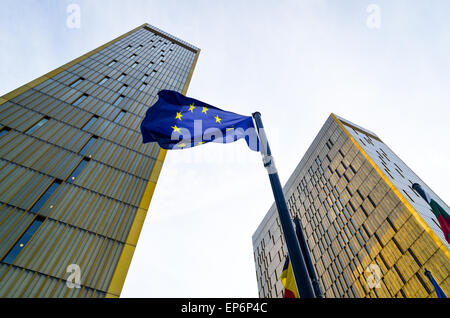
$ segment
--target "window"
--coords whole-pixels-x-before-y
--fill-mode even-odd
[[[95,115],[82,127],[83,130],[87,130],[88,129],[96,122],[99,117]]]
[[[114,106],[118,106],[123,99],[125,97],[122,95],[120,95],[113,104]]]
[[[121,110],[117,116],[114,120],[115,123],[118,123],[123,116],[124,116],[126,112],[125,110]]]
[[[136,62],[130,67],[132,68],[134,68],[140,63]]]
[[[139,45],[137,49],[139,49],[143,47],[143,45]]]
[[[160,61],[158,65],[162,65],[164,63],[163,59],[162,61]]]
[[[133,58],[137,56],[136,54],[131,54],[133,55],[129,56],[129,58]]]
[[[126,50],[128,50],[133,46],[129,45],[124,49]]]
[[[150,77],[153,77],[156,73],[158,71],[155,70],[151,72],[153,73],[150,74]]]
[[[125,91],[124,90],[129,86],[125,85],[124,85],[119,89],[118,93],[121,94]]]
[[[141,81],[145,82],[147,80],[148,76],[148,74],[146,74],[142,77]]]
[[[92,146],[98,138],[97,136],[92,136],[80,151],[79,154],[81,155],[85,155],[87,152]]]
[[[86,94],[84,94],[81,96],[71,104],[74,106],[77,106],[87,98],[89,96]]]
[[[85,78],[81,77],[80,78],[76,80],[68,86],[72,87],[70,88],[74,88],[75,87],[83,81],[84,79]]]
[[[146,88],[147,84],[145,83],[143,83],[139,89],[140,90],[144,90]]]
[[[89,161],[89,159],[85,158],[84,158],[74,170],[67,180],[68,183],[73,183],[78,176],[87,164]]]
[[[118,61],[114,60],[112,61],[108,64],[108,66],[112,66]]]
[[[105,77],[97,84],[102,85],[110,78],[110,77],[107,76]]]
[[[26,134],[30,134],[32,133],[39,128],[45,124],[49,119],[49,117],[45,116],[45,117],[28,129],[25,133]]]
[[[4,135],[11,130],[9,129],[11,128],[5,127],[3,127],[0,131],[0,137]]]
[[[120,81],[127,75],[124,73],[122,73],[117,80]]]
[[[61,181],[59,180],[55,180],[47,189],[34,205],[32,207],[30,210],[31,212],[36,213],[37,213],[48,200],[58,187],[61,183]]]
[[[19,239],[3,260],[3,262],[8,264],[12,264],[15,259],[30,240],[36,232],[41,225],[45,219],[45,218],[41,216],[37,216],[25,232]]]

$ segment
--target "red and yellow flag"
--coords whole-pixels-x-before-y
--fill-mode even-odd
[[[280,278],[280,279],[285,289],[283,298],[299,298],[299,296],[295,280],[293,273],[292,266],[289,259],[289,256],[287,256],[286,259]]]

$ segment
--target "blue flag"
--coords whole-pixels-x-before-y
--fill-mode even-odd
[[[147,110],[146,115],[141,124],[141,130],[143,138],[143,143],[156,142],[164,149],[182,149],[204,144],[210,142],[229,143],[244,138],[251,150],[259,151],[259,146],[257,134],[251,116],[244,116],[223,110],[192,98],[187,97],[177,92],[169,90],[163,90],[158,93],[158,99],[156,103]]]
[[[434,287],[438,298],[447,298],[446,294],[444,292],[440,286],[438,284],[432,275],[430,271],[426,270],[425,269],[425,274]]]

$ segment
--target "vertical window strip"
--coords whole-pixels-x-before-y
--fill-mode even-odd
[[[48,200],[56,190],[61,183],[61,181],[57,180],[55,180],[47,189],[41,196],[38,200],[32,207],[30,210],[32,212],[36,214]]]
[[[12,264],[16,258],[30,240],[39,228],[45,219],[45,218],[41,216],[37,216],[24,233],[18,240],[2,261],[3,262],[8,264]]]
[[[43,118],[31,127],[26,131],[25,130],[25,134],[30,134],[32,133],[45,124],[50,118],[46,116]]]
[[[89,161],[89,159],[85,158],[78,164],[78,165],[74,170],[67,180],[68,183],[73,183],[77,177],[78,177],[81,172],[85,167]]]

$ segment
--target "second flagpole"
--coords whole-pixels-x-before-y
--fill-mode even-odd
[[[252,114],[255,122],[259,140],[259,144],[265,168],[267,169],[280,221],[283,232],[297,287],[300,298],[315,298],[315,294],[310,279],[305,261],[300,248],[287,206],[280,181],[278,175],[263,126],[260,112],[256,112]]]

